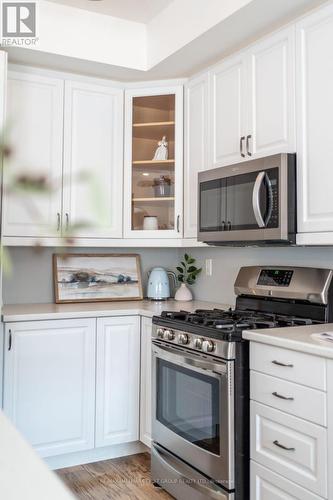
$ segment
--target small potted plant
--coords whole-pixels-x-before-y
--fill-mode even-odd
[[[184,254],[184,260],[181,261],[180,265],[176,267],[178,272],[177,279],[181,284],[177,291],[175,295],[175,300],[180,301],[189,301],[193,299],[192,293],[187,285],[193,285],[203,268],[198,268],[194,265],[196,260],[192,257],[187,254]]]

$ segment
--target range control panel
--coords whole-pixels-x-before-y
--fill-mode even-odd
[[[257,285],[271,286],[287,287],[289,286],[293,275],[294,270],[268,269],[263,269],[260,273],[258,280]]]

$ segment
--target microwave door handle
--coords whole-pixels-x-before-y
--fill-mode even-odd
[[[261,171],[263,172],[259,172],[256,178],[253,189],[252,200],[252,204],[255,218],[257,223],[260,228],[264,228],[266,225],[261,212],[260,207],[260,189],[264,180],[266,175],[266,171]]]

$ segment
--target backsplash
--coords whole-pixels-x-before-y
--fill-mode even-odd
[[[143,248],[137,249],[129,248],[105,249],[83,248],[69,249],[68,252],[79,253],[138,253],[141,257],[141,263],[144,291],[146,295],[147,271],[155,266],[161,266],[173,270],[186,251],[196,258],[198,267],[202,266],[203,270],[196,284],[192,288],[196,299],[204,300],[233,305],[235,301],[233,286],[240,266],[257,265],[291,265],[333,268],[333,248],[288,247],[276,248],[234,248],[220,247],[218,248],[192,248],[186,249],[166,248]],[[60,250],[55,248],[44,248],[38,251],[29,247],[12,247],[10,251],[13,264],[13,270],[10,276],[4,276],[3,285],[3,298],[4,304],[20,303],[48,303],[54,301],[53,288],[52,261],[52,254]],[[213,273],[211,277],[205,275],[205,261],[208,257],[213,259]]]
[[[195,298],[199,300],[207,300],[220,303],[234,305],[235,299],[233,288],[238,271],[241,266],[260,265],[277,265],[333,268],[333,248],[306,247],[258,248],[251,247],[241,248],[231,248],[221,247],[215,248],[186,249],[190,254],[197,259],[197,265],[204,268],[196,284],[193,288]],[[212,276],[210,277],[205,275],[205,259],[212,258],[213,262]]]
[[[52,254],[60,251],[56,248],[43,248],[39,250],[28,247],[12,247],[10,251],[13,267],[12,274],[3,277],[3,304],[24,303],[49,303],[54,301],[52,263]],[[156,266],[162,266],[173,271],[178,261],[178,249],[144,248],[137,249],[133,248],[114,248],[110,249],[104,248],[77,248],[75,249],[68,249],[68,253],[136,253],[140,255],[144,294],[146,294],[147,271]]]

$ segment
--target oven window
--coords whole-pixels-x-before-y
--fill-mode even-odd
[[[220,437],[219,380],[214,378],[157,358],[157,390],[156,399],[157,403],[156,416],[157,420],[171,430],[197,446],[217,455],[220,455]]]

